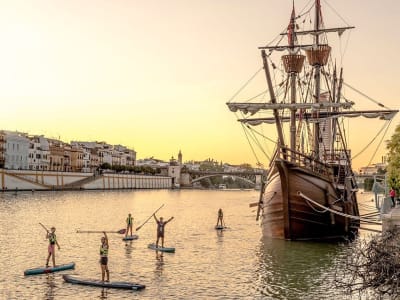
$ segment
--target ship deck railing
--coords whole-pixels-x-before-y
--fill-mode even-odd
[[[323,176],[332,177],[333,173],[331,166],[317,159],[316,158],[294,150],[285,147],[281,147],[278,152],[277,158],[278,157],[298,166]]]

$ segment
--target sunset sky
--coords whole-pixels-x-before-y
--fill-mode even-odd
[[[210,157],[220,161],[235,163],[256,162],[239,123],[225,104],[261,65],[258,47],[270,41],[288,25],[292,4],[292,0],[129,0],[0,0],[0,100],[2,113],[0,129],[15,130],[57,138],[67,142],[73,140],[104,141],[114,144],[121,144],[134,148],[140,158],[152,156],[166,160],[182,151],[184,160],[202,160]],[[357,27],[351,32],[344,59],[345,80],[368,95],[392,108],[399,108],[400,83],[399,76],[400,58],[400,41],[398,31],[400,27],[400,2],[396,0],[371,1],[367,0],[321,0],[323,9],[332,12],[332,6],[347,23]],[[365,146],[382,124],[362,119],[350,134],[350,143],[354,154]],[[353,163],[357,167],[367,164],[377,144]],[[347,25],[338,17],[327,24],[334,27]],[[400,120],[398,115],[393,121],[386,138],[387,140]],[[294,2],[300,11],[309,1],[300,0]],[[379,161],[383,151],[378,151],[375,161]]]

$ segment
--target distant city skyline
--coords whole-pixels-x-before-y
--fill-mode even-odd
[[[112,144],[120,144],[136,150],[140,157],[152,156],[168,159],[181,148],[186,158],[201,160],[212,155],[217,160],[235,164],[246,163],[256,166],[257,161],[238,122],[225,104],[262,64],[257,47],[274,39],[288,24],[293,0],[256,0],[249,2],[235,0],[171,1],[153,0],[117,1],[95,0],[80,1],[26,0],[2,1],[0,8],[0,34],[2,41],[0,52],[0,98],[3,114],[0,120],[0,128],[29,132],[68,141],[76,140],[105,141]],[[364,93],[392,108],[398,108],[399,89],[397,64],[400,42],[396,39],[400,21],[400,3],[393,1],[353,1],[338,0],[333,3],[340,17],[331,9],[331,1],[320,1],[329,17],[329,26],[347,24],[356,26],[341,48],[345,79]],[[373,137],[382,124],[375,121],[362,119],[352,124],[350,132],[346,132],[353,155],[363,149],[368,142],[367,135]],[[369,162],[376,148],[376,143],[352,162],[356,170]],[[394,119],[385,139],[389,139],[400,119],[398,114]],[[377,162],[386,150],[383,144],[378,150],[372,162]],[[309,2],[304,0],[296,0],[295,5],[298,12]],[[267,157],[259,157],[261,164],[268,166]]]

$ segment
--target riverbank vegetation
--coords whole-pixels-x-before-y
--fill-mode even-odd
[[[400,125],[397,125],[394,133],[391,138],[387,143],[388,157],[388,169],[387,167],[388,175],[388,183],[389,187],[393,187],[399,194],[400,188]]]
[[[359,239],[350,245],[344,254],[344,259],[339,261],[335,267],[336,272],[335,277],[335,281],[336,287],[345,290],[347,294],[363,299],[400,299],[400,228],[395,227],[381,234],[377,234],[369,239]]]

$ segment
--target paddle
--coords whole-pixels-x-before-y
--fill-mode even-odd
[[[152,216],[164,206],[164,203],[163,205],[159,207],[156,211],[153,211],[155,212],[151,215],[150,216],[143,224],[136,228],[136,231],[140,230],[141,228],[142,227],[150,220]]]
[[[43,224],[39,222],[40,226],[41,225],[48,233],[49,231]]]
[[[78,230],[75,232],[80,233],[104,233],[102,232],[109,233],[113,233],[124,234],[126,233],[126,229],[121,229],[117,231],[86,231]]]

